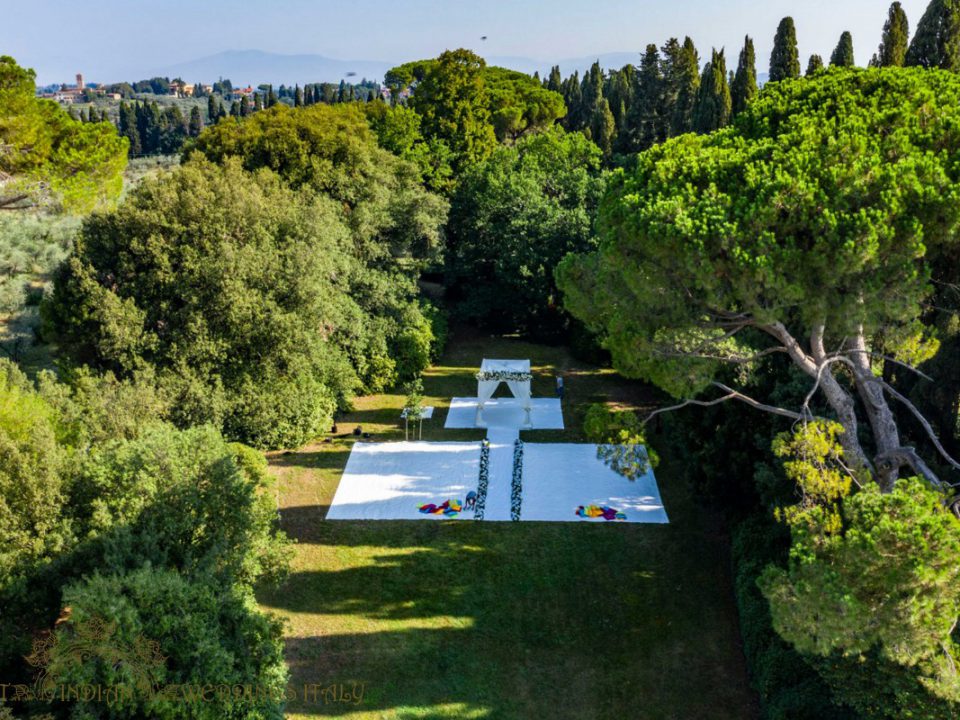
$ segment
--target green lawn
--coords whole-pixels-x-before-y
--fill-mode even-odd
[[[353,438],[338,437],[271,458],[285,530],[299,542],[292,575],[281,588],[259,593],[262,606],[288,619],[286,654],[299,699],[289,704],[289,717],[398,718],[615,718],[619,720],[748,720],[757,716],[739,647],[724,540],[710,512],[693,504],[687,489],[671,481],[682,458],[665,458],[657,472],[671,525],[607,525],[564,523],[377,522],[323,521]],[[641,385],[574,361],[564,349],[460,332],[445,357],[424,376],[428,403],[437,406],[435,418],[424,426],[424,439],[480,439],[480,431],[442,431],[450,396],[475,394],[474,373],[482,357],[530,357],[535,367],[534,396],[553,395],[555,369],[566,373],[565,432],[524,433],[528,440],[581,441],[579,418],[588,402],[603,401],[626,407],[647,407],[657,399]],[[403,396],[380,395],[358,399],[356,411],[339,423],[338,434],[347,434],[357,423],[380,439],[403,439],[403,427],[397,420]],[[362,701],[335,700],[332,693],[303,701],[303,683],[363,689]]]

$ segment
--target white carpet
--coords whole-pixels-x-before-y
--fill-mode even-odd
[[[564,429],[561,401],[557,398],[531,398],[531,417],[532,427],[524,426],[524,413],[521,401],[513,398],[504,398],[486,401],[482,415],[484,422],[479,427],[476,423],[477,398],[452,398],[444,428],[474,428],[478,427],[497,428],[538,429]]]
[[[418,505],[426,503],[440,504],[449,499],[465,500],[467,492],[477,489],[480,452],[480,442],[404,442],[374,443],[358,442],[354,445],[326,519],[460,519],[473,520],[473,512],[460,513],[455,517],[422,514],[417,510]]]
[[[525,443],[523,459],[523,496],[521,520],[616,523],[668,523],[652,468],[644,477],[631,481],[619,475],[597,458],[595,444],[553,444]],[[601,519],[582,519],[575,514],[577,507],[591,504],[609,506],[624,513],[627,520],[607,521]]]

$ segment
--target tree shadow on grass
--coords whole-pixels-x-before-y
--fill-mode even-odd
[[[682,718],[743,719],[755,716],[737,650],[732,606],[723,594],[721,551],[705,547],[702,536],[665,526],[585,525],[564,523],[322,522],[303,542],[314,546],[301,549],[318,555],[321,569],[294,573],[280,589],[259,594],[262,603],[292,619],[286,652],[294,686],[365,683],[363,704],[293,701],[289,712],[332,717],[362,710],[379,717],[588,718]]]

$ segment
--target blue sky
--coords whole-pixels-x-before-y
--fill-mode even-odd
[[[722,3],[699,0],[341,0],[0,0],[0,54],[11,54],[22,64],[36,69],[41,82],[69,81],[78,70],[90,81],[135,80],[145,71],[227,50],[255,49],[283,53],[315,53],[341,59],[402,61],[435,55],[447,48],[469,47],[486,56],[517,56],[553,60],[620,51],[640,51],[649,42],[660,44],[671,36],[691,35],[703,58],[713,46],[726,46],[728,57],[735,59],[745,34],[755,37],[760,71],[766,70],[776,25],[785,14],[796,19],[802,62],[814,51],[827,57],[844,29],[852,31],[858,64],[865,64],[877,46],[889,3],[885,0],[726,0]],[[929,0],[902,0],[913,30]]]

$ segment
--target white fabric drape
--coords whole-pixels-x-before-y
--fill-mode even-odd
[[[522,401],[525,414],[525,424],[531,425],[530,381],[505,381],[492,380],[488,381],[478,381],[478,399],[476,420],[478,425],[482,423],[482,411],[485,404],[492,396],[501,382],[506,382],[513,396]],[[530,360],[512,360],[490,359],[484,358],[481,364],[481,371],[497,372],[501,371],[530,373]]]
[[[507,381],[506,383],[514,396],[522,401],[525,414],[524,425],[532,425],[531,415],[531,404],[530,400],[531,394],[530,385],[530,381]]]
[[[478,381],[478,394],[479,404],[482,405],[491,398],[501,381],[492,380],[494,381]]]

